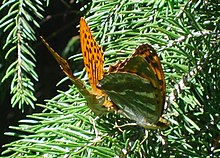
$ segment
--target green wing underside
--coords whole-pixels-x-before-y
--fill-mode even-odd
[[[108,74],[105,74],[103,79],[99,83],[98,87],[106,93],[113,103],[117,106],[119,111],[127,117],[135,121],[138,125],[142,126],[147,129],[166,129],[169,124],[166,120],[162,118],[162,114],[164,109],[164,104],[165,96],[161,91],[161,87],[162,81],[158,77],[158,73],[156,73],[152,66],[152,63],[149,64],[147,59],[152,57],[149,54],[141,55],[141,53],[146,53],[142,51],[149,51],[145,49],[137,54],[133,55],[131,58],[127,58],[125,61],[121,62],[110,68]]]
[[[136,121],[136,123],[147,128],[156,128],[157,124],[160,120],[163,110],[163,97],[160,91],[160,85],[159,81],[156,76],[150,68],[147,61],[143,57],[139,56],[133,57],[125,64],[116,71],[108,74],[100,81],[100,87],[118,107],[119,109],[124,115],[132,120]]]
[[[117,105],[123,112],[127,117],[138,122],[136,123],[141,125],[145,124],[153,124],[157,123],[160,117],[163,110],[159,104],[157,102],[155,98],[155,91],[160,92],[159,89],[154,88],[148,80],[144,79],[141,77],[134,74],[120,72],[122,73],[112,73],[106,76],[105,77],[101,82],[101,86],[114,103],[117,103]]]

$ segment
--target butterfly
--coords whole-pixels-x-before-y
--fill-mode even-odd
[[[60,56],[52,49],[46,41],[42,38],[43,42],[62,68],[64,72],[71,80],[85,98],[88,105],[96,115],[100,115],[106,112],[112,111],[116,111],[123,114],[128,118],[135,121],[139,125],[149,129],[163,129],[168,126],[167,121],[161,117],[163,112],[166,89],[164,76],[160,61],[153,47],[147,44],[144,44],[138,47],[133,55],[123,61],[119,61],[116,65],[110,66],[109,70],[105,73],[103,69],[104,65],[104,53],[101,46],[99,46],[92,35],[90,28],[83,17],[80,20],[80,40],[82,53],[85,67],[89,80],[91,90],[87,90],[82,81],[74,76],[67,61]]]

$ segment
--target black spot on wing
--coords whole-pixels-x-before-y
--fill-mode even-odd
[[[87,58],[87,54],[85,50],[83,53],[83,54],[85,58]]]

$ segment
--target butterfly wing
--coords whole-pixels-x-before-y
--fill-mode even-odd
[[[96,86],[103,77],[104,73],[103,69],[104,59],[104,53],[102,49],[97,43],[92,35],[89,27],[84,18],[81,18],[80,23],[80,38],[81,48],[83,56],[85,68],[88,75],[90,84],[92,88],[92,91],[93,93],[98,95],[102,93]]]
[[[161,65],[160,60],[156,52],[152,46],[148,44],[142,44],[136,49],[131,58],[127,58],[124,62],[119,62],[117,65],[110,68],[111,70],[109,71],[114,72],[129,72],[140,75],[141,76],[144,78],[149,79],[152,84],[154,87],[158,87],[158,83],[159,84],[160,92],[162,97],[159,97],[162,99],[158,102],[160,102],[160,104],[164,105],[165,101],[166,93],[166,88],[164,75],[163,70]],[[132,65],[131,62],[135,62],[133,58],[137,56],[140,56],[144,58],[148,64],[146,68],[145,66],[145,69],[149,69],[149,71],[140,73],[143,69],[141,66],[139,71],[137,68],[138,64],[133,63]],[[153,75],[154,76],[150,75],[153,71]],[[133,64],[134,64],[137,66],[133,66]]]
[[[165,124],[157,125],[160,122],[163,111],[165,96],[165,89],[161,89],[166,86],[165,85],[163,72],[160,64],[159,59],[154,50],[151,46],[145,44],[138,47],[134,53],[131,58],[127,58],[124,62],[119,63],[116,67],[111,68],[111,72],[104,76],[104,77],[100,82],[100,87],[111,99],[119,108],[123,113],[126,116],[131,119],[136,121],[140,125],[151,129],[162,128],[167,127],[166,121]]]
[[[163,98],[162,103],[164,106],[165,101],[166,91],[166,86],[165,79],[162,67],[160,61],[160,60],[156,52],[152,46],[148,44],[143,44],[138,47],[135,52],[132,56],[141,56],[145,58],[149,65],[149,66],[154,73],[159,83],[161,91]]]
[[[40,37],[42,41],[53,56],[56,60],[65,74],[67,75],[78,89],[82,95],[89,97],[91,96],[89,91],[86,88],[85,90],[85,86],[82,81],[74,76],[72,72],[69,64],[68,61],[63,58],[51,47],[50,46],[43,37],[40,36]]]

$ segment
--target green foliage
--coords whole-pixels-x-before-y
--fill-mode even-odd
[[[43,11],[42,2],[36,0],[32,1],[26,0],[25,1],[21,0],[16,1],[12,0],[4,0],[0,8],[1,17],[0,24],[0,29],[3,30],[2,38],[3,50],[2,54],[5,58],[10,64],[4,66],[8,66],[4,76],[1,80],[3,82],[10,79],[11,81],[11,95],[12,93],[11,103],[13,107],[18,105],[20,110],[24,111],[24,105],[31,105],[34,109],[34,101],[36,101],[34,94],[34,89],[33,80],[37,81],[38,77],[34,69],[36,60],[35,57],[35,52],[31,46],[32,42],[36,40],[34,28],[39,26],[37,19],[41,19],[44,17],[39,13]]]
[[[148,2],[140,1],[122,0],[124,1],[93,1],[91,9],[87,16],[87,20],[92,29],[97,40],[104,47],[105,53],[105,66],[115,63],[118,59],[123,59],[133,52],[138,45],[144,43],[148,43],[152,45],[159,54],[165,73],[167,85],[167,109],[165,117],[170,121],[170,125],[165,131],[155,130],[146,130],[137,126],[119,126],[127,124],[127,120],[118,114],[109,114],[100,118],[96,118],[87,107],[84,98],[80,95],[75,87],[71,87],[68,91],[62,92],[51,100],[48,100],[46,105],[38,105],[45,109],[43,112],[27,116],[27,119],[20,121],[19,127],[10,127],[15,132],[7,132],[8,135],[20,137],[20,139],[9,144],[5,145],[6,148],[3,154],[8,154],[12,157],[22,156],[26,157],[30,156],[65,157],[172,157],[217,157],[220,153],[219,137],[220,123],[219,115],[220,107],[220,103],[219,96],[220,86],[219,82],[220,74],[218,65],[220,57],[219,52],[220,45],[219,38],[219,13],[218,4],[213,1],[182,1],[178,2],[170,1],[152,1]],[[84,71],[78,73],[79,76],[84,79]],[[81,60],[77,54],[73,59]]]

